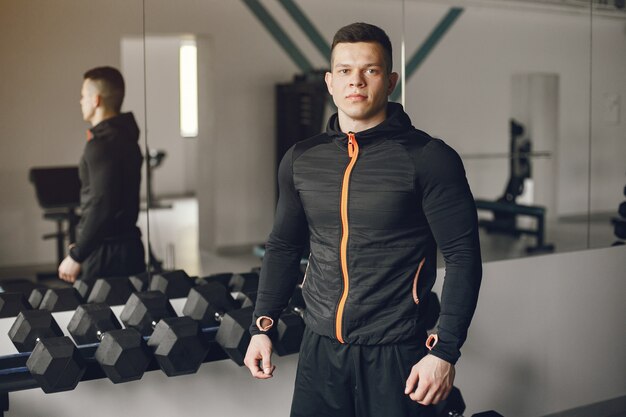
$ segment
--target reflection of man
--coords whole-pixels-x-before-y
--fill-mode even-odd
[[[326,132],[296,144],[285,155],[279,169],[279,200],[275,221],[263,263],[250,344],[245,362],[255,378],[271,378],[274,368],[271,362],[272,343],[269,337],[297,281],[299,261],[307,228],[311,234],[309,265],[303,286],[306,328],[301,347],[291,412],[291,416],[425,416],[435,412],[430,406],[447,397],[453,384],[455,368],[477,301],[481,277],[481,263],[475,206],[459,155],[443,142],[415,129],[401,105],[387,102],[399,76],[392,72],[391,44],[386,34],[378,27],[358,22],[338,30],[333,42],[330,71],[326,75],[327,85],[339,112],[330,118]],[[437,335],[427,339],[425,326],[426,300],[436,278],[436,249],[438,244],[447,264]]]
[[[81,93],[81,108],[84,120],[90,123],[92,127],[88,132],[88,138],[79,167],[81,183],[81,207],[82,215],[78,228],[78,241],[70,246],[70,253],[61,263],[58,270],[60,279],[73,283],[79,276],[84,280],[94,280],[101,277],[130,275],[145,270],[144,250],[139,229],[135,226],[138,216],[142,158],[138,144],[139,130],[132,113],[120,113],[125,89],[123,77],[118,70],[110,67],[98,67],[85,72]]]

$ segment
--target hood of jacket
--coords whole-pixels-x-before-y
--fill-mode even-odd
[[[93,138],[118,136],[137,143],[139,139],[139,128],[133,114],[129,112],[126,112],[102,121],[95,126],[89,129]]]
[[[383,122],[373,127],[356,133],[356,136],[359,142],[359,146],[366,146],[371,142],[381,138],[392,138],[399,134],[406,133],[407,129],[412,128],[412,123],[409,117],[405,112],[401,104],[390,101],[387,105],[387,117]],[[342,144],[347,147],[347,134],[342,131],[339,124],[338,114],[336,113],[330,117],[326,128],[326,132],[331,138],[336,139]]]

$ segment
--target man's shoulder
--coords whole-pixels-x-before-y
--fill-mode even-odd
[[[318,146],[330,143],[332,142],[332,139],[327,133],[323,132],[316,135],[300,141],[296,142],[292,147],[293,157],[292,155],[293,160],[297,159],[300,156],[306,152]]]

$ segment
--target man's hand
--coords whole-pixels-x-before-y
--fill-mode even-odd
[[[244,363],[249,369],[253,377],[260,379],[267,379],[272,377],[275,369],[271,362],[272,348],[272,343],[269,336],[262,334],[252,336],[244,361]]]
[[[406,382],[405,394],[408,394],[412,400],[424,405],[436,404],[447,398],[452,388],[455,376],[455,369],[453,365],[435,356],[428,354],[413,366],[410,374]]]
[[[71,283],[75,282],[81,270],[81,265],[70,257],[71,256],[66,256],[59,266],[58,271],[59,278],[67,282]]]

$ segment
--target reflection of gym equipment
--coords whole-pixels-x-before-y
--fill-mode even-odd
[[[59,264],[65,258],[65,249],[68,244],[75,241],[76,233],[76,226],[80,218],[75,210],[80,206],[80,183],[78,171],[78,167],[49,167],[31,168],[29,178],[34,187],[39,205],[44,209],[44,219],[56,222],[57,232],[43,235],[43,240],[56,238],[57,252],[57,260]]]
[[[322,132],[324,125],[324,110],[329,97],[325,83],[323,71],[313,71],[306,74],[296,75],[293,82],[289,83],[276,85],[276,124],[277,128],[276,139],[276,169],[286,151],[296,142],[313,136]]]
[[[613,243],[613,246],[621,245],[625,245],[626,235],[626,201],[619,204],[618,212],[619,216],[611,218],[611,222],[614,228],[614,233],[616,237],[621,239]],[[624,186],[624,196],[626,196],[626,186]]]
[[[511,119],[510,126],[511,137],[509,158],[510,164],[510,177],[505,189],[503,196],[495,201],[476,199],[476,209],[491,211],[493,215],[493,220],[480,220],[479,225],[485,228],[488,233],[499,233],[511,235],[517,237],[524,233],[536,237],[536,245],[527,247],[527,252],[550,252],[554,250],[554,245],[545,243],[545,215],[546,209],[542,206],[517,204],[516,199],[524,192],[524,180],[531,178],[531,157],[538,156],[549,156],[549,152],[533,153],[531,142],[528,138],[524,138],[524,127],[520,124]],[[517,226],[517,216],[527,216],[536,219],[536,228],[523,228]]]
[[[153,185],[154,183],[153,170],[159,167],[163,162],[167,154],[164,150],[154,149],[148,149],[147,158],[147,185],[148,203],[147,201],[148,208],[164,208],[168,209],[172,208],[172,204],[164,204],[159,202],[155,196],[154,191]]]
[[[307,73],[295,75],[293,82],[289,83],[276,85],[276,174],[282,158],[289,148],[297,142],[311,137],[322,132],[324,128],[324,116],[326,103],[331,102],[324,79],[324,71],[311,71]],[[308,242],[303,252],[309,253]]]

